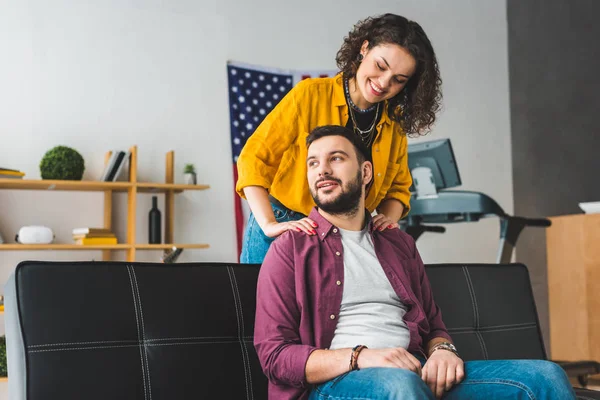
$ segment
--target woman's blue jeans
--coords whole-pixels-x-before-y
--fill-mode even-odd
[[[255,219],[253,214],[251,213],[245,229],[240,260],[241,263],[263,264],[262,263],[271,243],[276,239],[265,235]],[[279,204],[275,204],[271,203],[272,208],[277,222],[284,222],[303,219],[305,215],[291,210]]]
[[[564,371],[556,363],[540,360],[492,360],[488,361],[465,361],[465,377],[463,381],[444,394],[442,399],[447,400],[492,399],[563,400],[576,399],[575,394]],[[368,368],[350,372],[316,387],[311,392],[309,400],[359,400],[435,399],[434,395],[419,375],[411,371],[397,368]]]

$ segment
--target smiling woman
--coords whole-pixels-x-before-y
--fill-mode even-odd
[[[265,119],[248,140],[238,159],[238,180],[236,188],[239,195],[247,199],[252,212],[244,234],[241,262],[261,263],[272,241],[286,230],[298,230],[310,235],[315,234],[315,222],[305,217],[315,205],[307,181],[307,158],[306,139],[309,133],[319,126],[334,125],[348,127],[366,148],[366,158],[373,164],[373,178],[364,206],[371,212],[378,210],[373,222],[378,229],[396,229],[398,220],[407,214],[410,206],[410,187],[412,182],[407,163],[407,135],[427,134],[434,122],[441,102],[441,79],[433,47],[419,24],[393,13],[359,21],[344,40],[335,60],[341,72],[333,78],[304,79],[290,91]]]

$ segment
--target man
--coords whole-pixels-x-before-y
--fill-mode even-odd
[[[269,399],[463,399],[468,398],[491,399],[507,398],[548,399],[571,399],[574,394],[562,369],[554,363],[538,360],[516,361],[476,361],[463,363],[453,345],[434,300],[424,267],[412,238],[398,229],[376,230],[364,205],[366,187],[373,178],[367,150],[353,132],[339,126],[326,126],[315,129],[308,137],[307,178],[316,206],[308,217],[317,223],[315,236],[289,230],[273,243],[263,263],[258,280],[255,344],[262,367],[269,380]]]

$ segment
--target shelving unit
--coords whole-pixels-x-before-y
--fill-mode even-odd
[[[111,260],[113,251],[126,251],[126,261],[135,261],[136,250],[165,250],[174,247],[189,249],[203,249],[208,248],[209,244],[181,243],[173,243],[175,194],[191,190],[204,190],[209,189],[209,185],[190,185],[174,183],[174,152],[170,151],[166,155],[165,183],[137,182],[137,146],[132,146],[130,150],[129,171],[129,182],[75,181],[47,180],[0,179],[0,189],[25,190],[85,191],[90,192],[104,192],[103,228],[112,229],[112,215],[113,193],[118,192],[127,192],[127,234],[126,243],[113,245],[101,245],[51,244],[30,245],[22,244],[0,244],[0,250],[18,250],[22,251],[35,250],[102,250],[102,260]],[[137,197],[138,193],[142,193],[165,194],[164,224],[164,244],[151,244],[135,243],[136,231],[136,219]],[[108,152],[105,158],[105,164],[112,154]]]

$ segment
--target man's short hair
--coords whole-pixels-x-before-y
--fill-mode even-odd
[[[372,162],[369,150],[359,137],[350,129],[342,126],[334,125],[327,125],[325,126],[321,126],[316,128],[307,136],[306,143],[307,148],[315,141],[321,138],[329,136],[342,136],[352,143],[356,152],[359,164],[361,164],[365,161]]]

